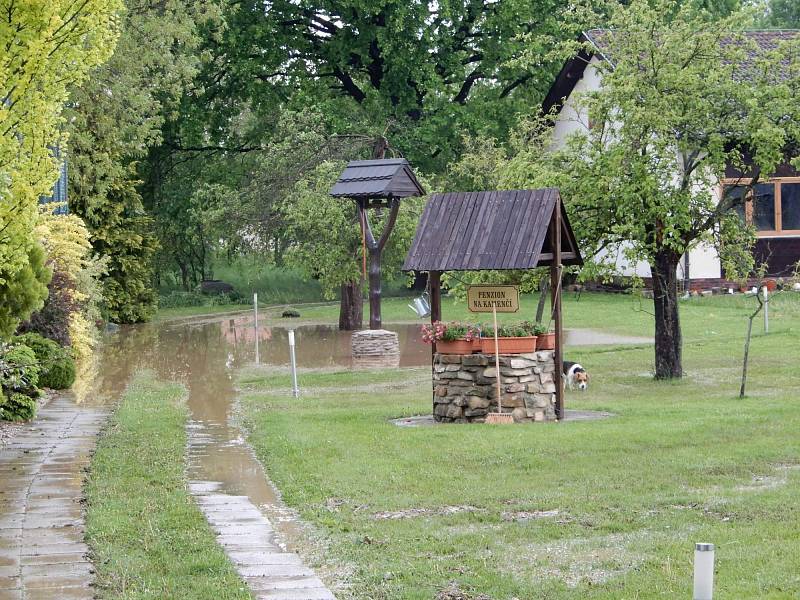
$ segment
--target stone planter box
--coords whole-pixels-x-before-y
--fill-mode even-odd
[[[433,415],[436,422],[475,423],[484,422],[487,414],[498,410],[496,381],[495,356],[487,353],[460,355],[437,353],[434,357],[434,392]],[[510,413],[516,422],[555,421],[556,370],[553,351],[541,351],[532,353],[499,355],[503,412]]]
[[[513,354],[530,353],[535,352],[537,345],[537,336],[528,336],[524,337],[498,337],[499,354]],[[485,354],[495,354],[495,342],[494,338],[483,338],[482,336],[481,341],[482,346],[481,351]]]

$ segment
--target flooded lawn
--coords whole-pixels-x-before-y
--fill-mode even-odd
[[[214,482],[216,491],[233,496],[243,496],[262,510],[279,533],[276,543],[291,549],[291,540],[296,539],[295,522],[282,506],[273,487],[243,437],[234,415],[236,393],[232,380],[234,369],[254,362],[257,339],[260,363],[271,365],[289,364],[288,326],[271,326],[262,320],[256,329],[251,315],[232,315],[124,327],[107,338],[93,391],[86,395],[86,402],[95,405],[107,403],[120,395],[134,370],[145,368],[154,370],[160,378],[180,380],[189,389],[188,404],[191,412],[188,478],[196,482]],[[351,334],[326,325],[301,325],[296,328],[297,359],[299,368],[354,368],[350,350]],[[430,362],[430,347],[422,342],[418,323],[387,326],[398,333],[401,351],[399,367],[425,366]],[[567,344],[649,343],[648,338],[623,338],[586,330],[568,332]]]

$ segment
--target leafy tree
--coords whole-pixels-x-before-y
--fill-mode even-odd
[[[58,166],[53,157],[53,149],[64,142],[61,114],[69,86],[81,84],[91,69],[105,60],[113,49],[116,37],[115,18],[120,6],[116,0],[88,0],[78,3],[67,0],[55,0],[45,3],[30,3],[0,0],[0,47],[4,48],[0,56],[0,286],[7,291],[12,289],[21,296],[0,297],[0,310],[3,314],[2,335],[8,335],[18,320],[27,316],[44,298],[42,279],[38,277],[40,251],[32,232],[36,220],[38,197],[49,194],[58,175]],[[22,290],[25,281],[34,287]]]
[[[233,5],[222,41],[210,49],[218,57],[209,63],[208,88],[225,90],[213,97],[224,112],[227,104],[219,98],[234,87],[245,90],[257,114],[274,109],[276,95],[290,110],[313,106],[332,117],[334,133],[367,133],[374,137],[383,133],[419,170],[438,172],[456,156],[463,131],[504,137],[519,115],[539,103],[559,65],[554,62],[522,62],[523,53],[541,51],[525,33],[545,33],[567,39],[578,33],[565,27],[564,15],[574,8],[557,0],[474,0],[413,3],[313,0],[271,2],[268,10],[257,0],[247,0]]]
[[[84,219],[90,230],[95,251],[110,258],[103,284],[110,318],[121,323],[147,320],[153,312],[157,298],[153,286],[153,260],[158,247],[153,219],[145,213],[139,189],[138,161],[146,156],[149,148],[161,143],[164,124],[173,115],[203,61],[197,50],[201,28],[217,19],[218,11],[213,1],[165,1],[128,2],[117,51],[109,62],[96,72],[88,84],[72,91],[71,131],[72,135],[70,208]]]
[[[715,189],[728,164],[750,173],[745,183],[752,184],[762,174],[771,174],[800,137],[800,106],[796,101],[800,70],[796,42],[761,52],[739,30],[744,17],[738,14],[713,22],[692,7],[678,6],[675,0],[634,0],[629,7],[617,10],[610,24],[615,33],[607,35],[605,52],[613,61],[600,63],[603,88],[576,98],[594,125],[571,136],[563,151],[546,154],[547,136],[534,126],[529,130],[531,143],[509,163],[504,181],[519,185],[558,184],[568,204],[577,233],[587,248],[619,249],[631,262],[643,261],[650,265],[654,291],[655,323],[655,374],[657,378],[682,377],[682,367],[676,271],[680,257],[699,242],[734,246],[746,243],[750,236],[742,235],[742,223],[731,213],[737,199],[728,196],[718,203],[710,190]],[[595,255],[597,262],[604,263],[603,254]],[[744,157],[753,156],[749,165]]]
[[[795,0],[770,0],[768,10],[769,14],[768,18],[770,26],[781,28],[800,28],[800,4]]]

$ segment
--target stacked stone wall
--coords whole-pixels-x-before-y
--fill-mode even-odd
[[[484,422],[488,412],[498,412],[495,355],[485,354],[459,355],[437,353],[434,358],[434,404],[433,409],[434,419],[439,422]],[[502,412],[512,414],[515,422],[552,421],[556,418],[555,412],[556,372],[553,351],[540,351],[536,353],[500,356],[500,379],[502,394]]]

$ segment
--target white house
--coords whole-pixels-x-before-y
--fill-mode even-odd
[[[756,185],[752,193],[758,198],[756,203],[747,203],[745,218],[756,226],[758,238],[754,251],[757,261],[769,263],[768,273],[774,276],[789,275],[800,259],[800,172],[787,164],[780,166],[774,177]],[[575,99],[578,95],[600,89],[603,84],[597,66],[604,60],[602,37],[605,30],[590,30],[581,35],[580,41],[589,43],[592,51],[582,50],[564,65],[543,102],[543,112],[556,111],[557,117],[553,132],[553,142],[556,147],[563,145],[568,136],[576,131],[589,129],[589,117]],[[682,258],[678,274],[681,279],[712,285],[725,279],[717,249],[709,244],[699,244]],[[775,47],[778,42],[800,35],[800,31],[752,31],[746,33],[762,48]],[[708,192],[719,199],[722,193],[744,193],[745,187],[734,185],[742,175],[730,167],[720,179],[720,185]],[[631,264],[621,255],[614,257],[617,272],[622,275],[638,275],[645,278],[650,278],[650,267],[645,263]]]

